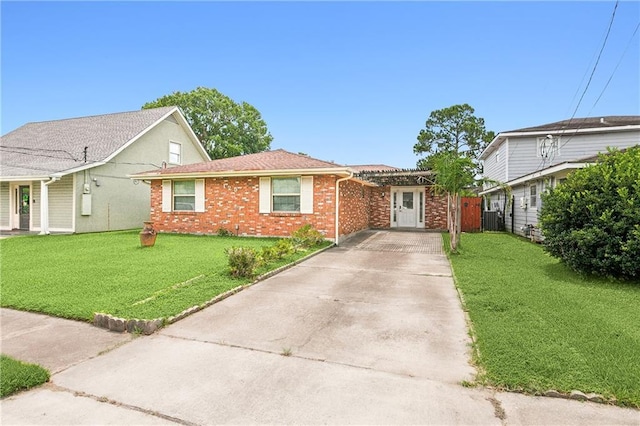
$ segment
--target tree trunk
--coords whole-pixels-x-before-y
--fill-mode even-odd
[[[449,213],[448,218],[448,226],[450,238],[450,247],[452,253],[457,253],[460,240],[461,220],[461,199],[459,193],[448,194]]]

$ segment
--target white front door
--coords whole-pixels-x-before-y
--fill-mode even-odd
[[[398,187],[392,189],[391,193],[392,197],[391,202],[391,227],[416,228],[424,228],[424,187]]]
[[[417,220],[416,215],[414,199],[415,191],[403,191],[399,192],[398,215],[398,227],[416,227]]]

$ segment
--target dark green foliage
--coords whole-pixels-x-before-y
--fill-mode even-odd
[[[257,251],[255,249],[248,247],[232,247],[225,250],[225,252],[228,258],[230,270],[232,275],[238,277],[251,277],[255,275],[255,271],[260,262]]]
[[[220,227],[217,232],[217,235],[223,237],[227,237],[234,236],[234,234],[230,231],[227,229],[223,227]]]
[[[212,88],[199,87],[192,91],[183,93],[178,91],[143,105],[143,109],[154,108],[166,106],[179,106],[182,110],[186,119],[212,159],[217,159],[264,151],[269,149],[273,138],[268,131],[267,126],[260,113],[256,108],[246,102],[238,103]]]
[[[308,248],[313,247],[322,243],[325,239],[324,235],[318,231],[309,224],[307,224],[292,233],[292,241],[294,246],[302,248]]]
[[[420,169],[432,169],[431,160],[435,154],[451,152],[465,156],[475,161],[480,154],[495,136],[494,132],[485,130],[484,118],[474,117],[475,109],[466,103],[432,111],[425,123],[425,128],[420,131],[413,149],[415,154],[426,154],[425,158],[420,159],[417,164]]]
[[[5,355],[0,355],[0,397],[5,397],[18,391],[28,389],[39,385],[48,381],[50,376],[49,372],[45,369],[37,365],[22,362],[9,357]]]
[[[606,155],[600,155],[598,161],[595,165],[576,171],[569,176],[565,182],[542,196],[543,204],[540,215],[540,222],[545,238],[545,248],[551,255],[560,259],[573,269],[579,272],[626,279],[640,279],[640,145],[623,151],[611,151]]]

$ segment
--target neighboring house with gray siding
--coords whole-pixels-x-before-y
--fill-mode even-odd
[[[210,159],[177,106],[27,124],[3,136],[0,140],[0,230],[22,229],[47,234],[51,231],[81,233],[139,228],[149,217],[150,201],[150,188],[147,182],[129,180],[128,175],[168,165],[181,165],[202,162]]]
[[[483,177],[486,181],[480,194],[485,198],[485,210],[498,211],[503,218],[506,230],[524,236],[532,236],[538,239],[542,238],[537,227],[539,210],[542,202],[540,196],[545,190],[558,184],[572,171],[595,161],[598,153],[606,152],[608,147],[625,148],[640,144],[640,116],[608,116],[602,117],[578,118],[532,127],[499,133],[483,152],[480,157],[483,167]]]

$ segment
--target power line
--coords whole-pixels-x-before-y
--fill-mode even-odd
[[[623,53],[615,67],[606,83],[598,97],[594,103],[591,109],[587,115],[591,113],[597,104],[608,87],[613,77],[630,47],[633,40],[638,32],[638,30],[640,27],[640,23],[639,21],[632,35],[631,36]]]
[[[610,34],[611,29],[613,24],[616,12],[620,0],[616,0],[614,7],[604,40],[589,78],[576,107],[566,127],[569,127],[578,110],[579,107],[589,87],[596,70],[605,47]]]

